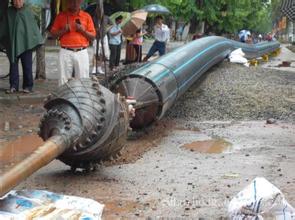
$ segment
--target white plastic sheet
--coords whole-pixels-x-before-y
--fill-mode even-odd
[[[295,210],[286,200],[284,196],[280,190],[271,183],[264,178],[260,177],[257,177],[245,188],[234,197],[229,204],[228,211],[230,219],[235,220],[262,220],[266,219],[281,220],[295,220]]]
[[[248,61],[245,57],[244,58],[245,54],[240,47],[239,49],[237,49],[232,52],[231,53],[229,56],[229,58],[230,62],[235,63],[239,63],[244,65],[248,67],[249,67],[249,65]]]
[[[104,205],[101,204],[93,200],[79,197],[62,195],[46,191],[36,190],[28,191],[30,190],[24,190],[20,191],[12,191],[4,197],[0,199],[0,220],[52,220],[56,219],[61,220],[65,220],[69,219],[74,220],[100,220],[101,218]]]

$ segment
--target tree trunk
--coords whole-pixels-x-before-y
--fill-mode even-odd
[[[37,48],[36,55],[36,79],[46,79],[46,75],[45,60],[45,41],[44,44],[41,46]],[[46,17],[45,12],[46,14],[46,10],[44,7],[41,12],[41,18],[40,27],[43,38],[45,36],[46,24]]]
[[[194,34],[195,33],[202,34],[203,35],[205,31],[205,21],[198,21],[200,22],[195,22],[195,23],[194,25],[191,21],[191,28],[192,26],[191,31],[192,29]]]
[[[39,47],[38,48],[36,51],[36,79],[46,79],[46,75],[45,60],[45,46],[43,45]]]

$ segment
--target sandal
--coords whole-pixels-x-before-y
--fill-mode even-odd
[[[17,90],[16,89],[12,87],[12,88],[9,89],[4,92],[7,94],[13,94],[17,92]]]

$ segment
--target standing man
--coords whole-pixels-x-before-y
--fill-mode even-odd
[[[155,40],[147,55],[146,56],[143,61],[145,62],[158,51],[159,51],[160,56],[164,55],[166,51],[166,45],[170,37],[170,30],[167,25],[163,24],[163,17],[160,15],[159,14],[156,18],[156,24],[154,28],[154,32]]]
[[[123,17],[120,14],[115,20],[115,25],[113,25],[109,31],[109,40],[110,52],[109,65],[111,72],[115,68],[119,66],[121,52],[122,36],[122,31],[120,25],[122,22]]]
[[[9,75],[10,87],[5,93],[16,93],[19,89],[19,75],[18,62],[20,58],[23,70],[23,92],[28,93],[32,92],[33,86],[33,80],[32,67],[33,63],[32,58],[32,52],[37,46],[42,44],[43,40],[41,34],[34,16],[30,9],[24,4],[24,0],[12,0],[12,6],[7,9],[7,11],[3,10],[0,22],[0,44],[5,48],[8,58],[10,62],[10,70]]]
[[[51,29],[51,34],[56,38],[60,40],[60,44],[61,48],[59,54],[59,69],[60,73],[59,80],[59,86],[65,83],[71,78],[89,78],[89,58],[87,48],[92,40],[94,40],[96,34],[93,22],[91,16],[85,12],[80,9],[80,5],[83,0],[68,0],[68,11],[62,12],[57,16]]]

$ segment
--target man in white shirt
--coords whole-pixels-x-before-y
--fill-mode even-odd
[[[158,51],[160,55],[161,56],[165,54],[166,48],[166,44],[170,37],[170,30],[167,25],[163,24],[163,17],[160,15],[159,14],[156,18],[156,24],[154,28],[154,32],[155,40],[147,55],[146,56],[143,61],[147,61],[151,56]]]
[[[119,66],[121,50],[122,38],[122,31],[120,25],[122,21],[123,17],[120,15],[115,19],[115,23],[109,31],[109,39],[110,53],[109,66],[111,71],[114,70],[114,67],[118,67]]]

